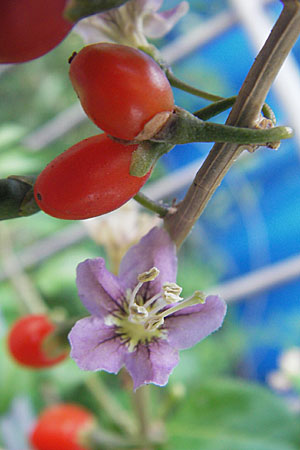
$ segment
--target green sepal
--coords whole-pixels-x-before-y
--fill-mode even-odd
[[[120,6],[129,0],[69,0],[66,7],[64,11],[64,17],[72,22],[76,22],[83,18],[96,14],[101,13],[106,11]]]
[[[157,143],[149,141],[143,141],[133,153],[132,156],[130,168],[130,175],[138,177],[142,177],[148,173],[150,169],[152,169],[160,157],[164,154],[170,151],[174,146],[173,144]]]
[[[33,188],[36,177],[34,176],[16,176],[12,175],[5,179],[0,179],[0,220],[3,220],[32,215],[40,210],[34,198]]]
[[[84,317],[82,316],[79,317],[69,318],[63,321],[57,322],[53,321],[55,325],[55,329],[49,334],[44,338],[42,345],[43,351],[47,356],[49,358],[54,358],[58,357],[63,354],[70,351],[70,345],[68,339],[68,335],[74,324],[80,319]]]

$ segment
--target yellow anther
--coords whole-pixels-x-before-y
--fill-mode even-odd
[[[164,301],[168,304],[176,303],[182,300],[182,296],[181,298],[180,295],[182,288],[175,283],[165,283],[163,286],[163,293],[162,297]]]
[[[139,305],[134,304],[130,306],[130,314],[133,315],[137,316],[141,318],[146,318],[148,316],[148,312],[147,311],[143,306],[139,306]]]
[[[152,267],[149,271],[144,272],[138,275],[137,280],[142,283],[152,281],[159,275],[160,271],[156,267]]]
[[[164,318],[162,317],[151,317],[145,324],[145,329],[148,330],[153,330],[159,328],[164,322]]]
[[[163,288],[164,292],[167,292],[176,295],[180,295],[182,291],[182,288],[180,286],[173,282],[167,282],[169,283],[164,283]]]
[[[204,304],[206,299],[205,296],[205,294],[201,291],[198,290],[194,292],[192,296],[193,299],[198,301],[199,303]]]

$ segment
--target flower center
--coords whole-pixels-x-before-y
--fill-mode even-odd
[[[146,300],[138,293],[143,284],[155,280],[158,276],[160,272],[155,266],[148,271],[138,275],[137,280],[138,282],[135,288],[127,291],[126,300],[123,313],[119,312],[113,316],[108,316],[106,322],[107,324],[116,326],[116,332],[127,345],[129,350],[133,352],[140,343],[145,344],[156,339],[166,339],[167,335],[167,329],[163,327],[165,317],[166,317],[180,310],[190,306],[205,302],[205,298],[203,293],[199,291],[195,291],[191,297],[184,299],[180,296],[182,288],[173,282],[167,282],[163,284],[161,291],[150,298]]]

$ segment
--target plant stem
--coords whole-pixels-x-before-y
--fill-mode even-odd
[[[237,97],[226,123],[234,126],[251,127],[256,121],[267,94],[282,64],[299,36],[300,24],[300,2],[296,0],[283,0],[284,7],[276,23],[263,47],[250,70]],[[165,226],[178,248],[187,236],[225,175],[244,148],[237,144],[216,143],[213,147],[194,180],[182,202],[180,202],[175,213],[167,215],[165,219]]]
[[[223,100],[223,97],[218,96],[201,90],[189,85],[176,77],[169,68],[165,72],[167,77],[169,81],[172,86],[180,89],[193,95],[203,98],[207,100],[214,101]]]
[[[163,217],[167,215],[169,211],[169,208],[164,206],[161,204],[151,199],[141,192],[138,192],[133,198],[140,204],[149,210],[156,213],[161,217]]]
[[[149,430],[150,421],[149,416],[149,386],[141,386],[137,391],[132,393],[132,398],[133,404],[135,408],[136,413],[136,417],[139,423],[139,435],[141,440],[145,442],[149,440],[150,435]],[[142,450],[147,450],[149,447],[144,446]]]
[[[200,119],[205,121],[225,111],[231,107],[235,103],[237,96],[234,96],[226,98],[214,102],[207,106],[193,113],[193,115]],[[264,117],[271,120],[274,126],[276,125],[276,119],[275,115],[270,106],[266,103],[263,104],[262,111]]]
[[[116,433],[109,432],[99,426],[96,428],[88,431],[80,436],[79,437],[80,444],[84,445],[84,448],[91,448],[95,450],[104,449],[106,448],[115,450],[125,448],[137,448],[141,443],[140,441],[134,438],[130,438],[116,434]]]
[[[135,424],[133,420],[128,412],[124,410],[120,404],[116,402],[115,398],[111,395],[99,376],[96,374],[92,374],[87,378],[85,382],[87,387],[94,397],[98,402],[101,408],[104,409],[107,414],[118,427],[123,430],[129,435],[135,434],[137,430]]]
[[[225,111],[233,105],[236,100],[237,96],[234,96],[222,99],[221,99],[212,103],[205,107],[195,112],[192,114],[200,119],[205,121]]]
[[[169,143],[174,145],[195,142],[223,142],[241,144],[265,144],[278,141],[289,138],[293,135],[293,130],[289,127],[259,128],[259,124],[254,128],[225,125],[216,123],[203,121],[186,110],[176,107],[175,111],[158,133],[152,139],[152,141]]]

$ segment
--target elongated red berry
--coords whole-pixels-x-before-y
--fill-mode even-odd
[[[124,145],[110,139],[106,134],[102,134],[88,138],[74,145],[56,158],[41,172],[36,181],[34,188],[36,202],[43,211],[52,216],[63,219],[84,219],[101,215],[114,210],[126,202],[136,194],[147,180],[150,175],[150,171],[143,177],[136,177],[129,174],[132,155],[138,145]]]
[[[172,111],[174,107],[174,100],[171,87],[165,73],[154,60],[143,52],[134,48],[122,45],[106,43],[99,43],[86,46],[70,61],[70,79],[84,109],[89,118],[98,126],[112,136],[123,139],[132,140],[143,130],[145,124],[157,114],[166,111]]]

